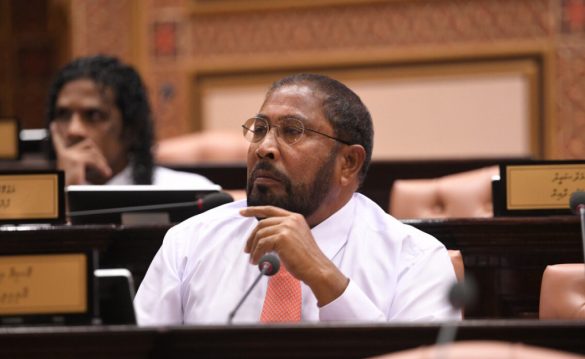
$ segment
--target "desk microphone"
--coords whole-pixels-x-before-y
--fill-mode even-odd
[[[477,290],[476,283],[469,274],[466,274],[464,281],[454,283],[450,288],[448,294],[448,299],[453,311],[462,310],[470,305],[474,302],[477,295]],[[457,331],[457,321],[450,321],[442,325],[440,328],[436,343],[437,347],[436,356],[437,359],[447,358],[447,348],[455,339]]]
[[[572,192],[570,199],[569,204],[572,211],[580,216],[581,232],[581,236],[583,249],[584,261],[585,263],[585,192],[582,191]]]
[[[192,208],[196,211],[192,214],[198,214],[220,205],[228,203],[233,201],[233,198],[228,193],[222,192],[217,192],[206,195],[196,201],[183,202],[159,204],[110,208],[90,210],[74,211],[68,213],[68,217],[76,217],[97,215],[136,212],[159,210],[163,210],[183,208]]]
[[[277,254],[273,252],[270,252],[261,257],[258,265],[260,272],[252,284],[233,310],[230,313],[228,317],[228,324],[232,324],[233,319],[235,315],[245,300],[249,295],[252,290],[257,284],[263,275],[270,276],[274,275],[279,271],[280,267],[280,260]]]

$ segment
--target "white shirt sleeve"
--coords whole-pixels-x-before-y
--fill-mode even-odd
[[[461,312],[452,308],[448,300],[449,290],[457,281],[454,270],[445,247],[436,247],[431,250],[427,250],[416,256],[407,268],[400,274],[396,289],[397,294],[394,298],[388,320],[395,321],[407,320],[412,321],[432,321],[452,319],[454,320],[461,319]]]
[[[367,290],[363,290],[350,280],[349,284],[343,294],[332,302],[320,308],[319,317],[321,321],[366,321],[370,322],[399,321],[432,321],[450,319],[461,319],[461,314],[459,310],[453,310],[447,299],[449,288],[449,283],[455,283],[456,277],[445,248],[437,247],[431,250],[427,250],[416,257],[409,263],[400,275],[390,313],[386,314],[371,301],[367,294]],[[378,291],[384,288],[374,288]]]
[[[351,322],[358,321],[374,321],[381,322],[385,321],[385,316],[370,300],[359,287],[350,280],[348,285],[343,294],[330,303],[320,308],[319,315],[320,321],[347,321]]]
[[[181,269],[175,265],[176,261],[175,255],[182,253],[179,241],[171,241],[170,239],[173,235],[172,228],[165,237],[163,244],[155,256],[141,284],[135,297],[134,304],[138,325],[174,325],[183,323],[183,318],[180,289],[181,288],[180,273]]]

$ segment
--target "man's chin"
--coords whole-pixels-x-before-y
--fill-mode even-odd
[[[282,207],[287,200],[286,194],[278,194],[274,189],[262,186],[258,186],[253,188],[251,192],[249,192],[247,196],[247,200],[248,206],[260,206],[269,205],[273,206]]]

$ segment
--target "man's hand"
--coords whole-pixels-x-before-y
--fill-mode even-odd
[[[315,295],[320,306],[326,305],[341,295],[347,286],[349,281],[339,270],[323,253],[317,245],[308,225],[305,219],[302,215],[271,206],[246,207],[240,211],[241,215],[247,217],[256,217],[260,219],[258,225],[252,232],[246,243],[245,252],[250,254],[250,259],[253,264],[257,264],[262,255],[272,251],[276,252],[287,269],[293,276],[307,284]]]
[[[103,154],[91,139],[87,138],[68,147],[65,140],[60,134],[57,129],[57,124],[53,121],[50,125],[51,134],[54,147],[57,157],[57,167],[65,172],[66,181],[65,185],[84,184],[91,183],[100,184],[104,183],[112,176],[112,170]]]

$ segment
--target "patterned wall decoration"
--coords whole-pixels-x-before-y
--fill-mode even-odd
[[[155,22],[153,25],[153,48],[154,56],[158,58],[163,57],[169,57],[173,58],[176,57],[178,51],[177,46],[177,30],[178,26],[176,22],[167,21],[165,22]]]
[[[557,118],[558,116],[557,139],[559,146],[558,151],[561,158],[585,158],[585,43],[576,44],[572,44],[562,44],[559,48],[557,58],[557,90],[556,94],[557,102]]]
[[[561,0],[561,28],[564,33],[580,33],[585,34],[585,0]]]
[[[166,138],[186,133],[192,130],[191,123],[189,119],[190,109],[189,105],[188,84],[189,80],[184,65],[187,53],[185,37],[190,18],[186,12],[189,0],[151,0],[144,3],[148,4],[145,17],[148,21],[145,25],[148,31],[147,47],[145,53],[148,60],[146,68],[150,71],[146,74],[151,95],[155,117],[157,138]]]
[[[243,13],[195,15],[192,24],[192,55],[197,58],[219,55],[234,54],[254,55],[260,53],[273,53],[297,51],[378,47],[401,47],[431,44],[444,45],[522,39],[547,38],[553,34],[553,23],[550,0],[539,0],[445,1],[430,0],[426,1],[397,1],[359,6],[350,6],[310,9],[299,9]]]
[[[187,111],[184,107],[188,102],[187,94],[185,90],[186,86],[186,78],[180,71],[158,71],[151,76],[150,96],[153,108],[157,138],[163,138],[177,136],[191,131],[190,124],[187,120]]]
[[[133,0],[85,0],[83,1],[75,1],[73,8],[73,32],[74,36],[73,47],[73,56],[80,56],[90,55],[99,53],[113,55],[127,61],[131,61],[133,48],[132,37],[133,13]]]
[[[155,9],[161,8],[178,7],[188,7],[189,3],[192,0],[152,0],[151,6]]]

